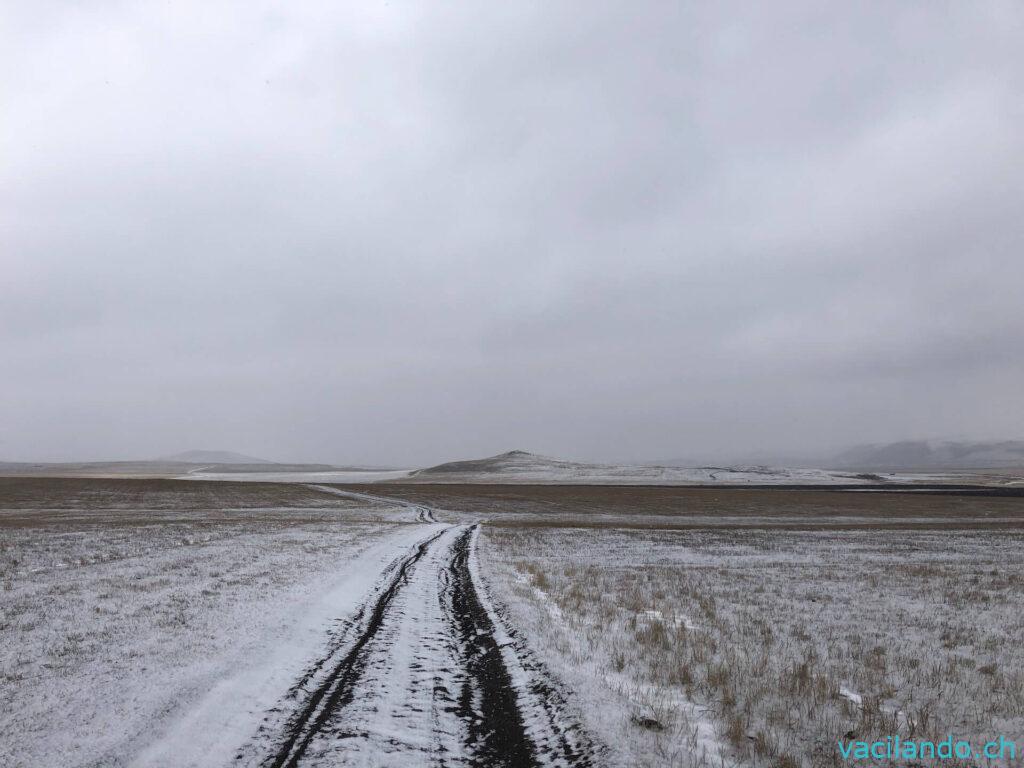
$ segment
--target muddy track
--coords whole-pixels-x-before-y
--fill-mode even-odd
[[[495,627],[481,603],[474,586],[469,566],[469,555],[474,528],[466,528],[453,545],[451,604],[452,609],[450,620],[459,639],[467,672],[459,696],[460,714],[469,725],[469,744],[473,749],[474,763],[483,766],[524,766],[537,764],[534,746],[527,737],[510,676],[495,638]]]
[[[597,752],[574,718],[566,714],[565,700],[540,665],[528,657],[528,651],[508,633],[483,590],[475,558],[478,526],[448,526],[423,540],[387,569],[378,589],[330,641],[325,656],[312,664],[267,719],[257,738],[237,755],[237,763],[268,768],[338,765],[401,766],[593,766]]]

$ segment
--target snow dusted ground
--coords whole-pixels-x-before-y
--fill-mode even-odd
[[[684,532],[518,525],[485,527],[481,556],[496,596],[550,667],[586,702],[586,724],[613,748],[612,763],[631,766],[836,765],[838,739],[930,738],[939,741],[950,733],[977,743],[1024,731],[1024,650],[1013,638],[1024,636],[1024,532],[959,526],[919,530],[744,530],[708,528]]]
[[[277,703],[282,691],[288,690],[310,659],[321,653],[325,643],[325,628],[337,626],[341,618],[355,611],[367,592],[371,591],[379,575],[399,552],[403,552],[423,537],[424,531],[412,526],[405,526],[385,534],[352,531],[364,538],[364,544],[351,553],[342,566],[318,574],[317,592],[314,599],[269,606],[269,613],[278,612],[285,628],[227,666],[225,674],[196,701],[176,704],[179,714],[165,730],[128,762],[134,766],[213,766],[237,764],[236,757],[263,725],[268,711]]]
[[[388,571],[381,587],[331,641],[326,654],[311,665],[285,697],[271,710],[256,739],[238,752],[242,764],[331,766],[340,765],[593,766],[597,751],[548,682],[543,669],[532,663],[526,650],[514,645],[478,579],[474,553],[478,526],[430,526],[425,537]]]
[[[0,656],[0,765],[176,766],[492,765],[594,766],[601,750],[580,725],[565,696],[492,608],[475,556],[477,525],[439,523],[431,507],[322,486],[135,480],[0,480],[0,565],[4,594]]]
[[[0,479],[0,766],[143,766],[526,765],[559,766],[834,766],[836,738],[941,737],[952,731],[974,741],[1019,732],[1024,724],[1024,650],[1010,639],[1024,634],[1019,608],[1024,601],[1024,504],[1019,498],[970,492],[862,494],[835,490],[424,484],[357,485],[44,478]]]
[[[0,763],[6,766],[75,765],[220,765],[232,758],[232,750],[255,732],[263,713],[323,643],[325,629],[359,601],[394,556],[423,534],[423,526],[404,523],[411,516],[365,502],[358,504],[322,494],[298,494],[299,503],[315,498],[321,507],[251,506],[262,501],[283,501],[276,493],[248,497],[224,485],[223,509],[204,509],[211,499],[204,493],[198,508],[184,491],[173,505],[171,492],[153,486],[149,510],[132,504],[134,489],[100,481],[85,484],[54,508],[55,498],[39,498],[49,509],[9,508],[0,511],[0,561],[3,583],[0,695],[5,702],[0,719]]]

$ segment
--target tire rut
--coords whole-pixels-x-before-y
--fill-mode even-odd
[[[429,765],[512,768],[541,766],[592,767],[596,750],[575,720],[564,714],[565,700],[540,665],[512,640],[483,590],[475,558],[478,525],[448,526],[414,546],[411,552],[392,563],[375,595],[361,607],[328,646],[328,653],[308,668],[261,730],[262,740],[239,753],[238,762],[263,768],[292,768],[302,765]]]
[[[361,672],[360,656],[364,648],[381,627],[385,612],[405,581],[410,570],[425,553],[430,545],[438,540],[446,531],[442,531],[415,546],[414,552],[402,560],[385,589],[380,593],[369,612],[369,616],[351,648],[338,663],[324,682],[311,693],[297,715],[289,722],[284,740],[276,753],[261,765],[265,768],[293,768],[297,766],[308,744],[336,710],[341,709],[352,700],[353,684]]]
[[[451,562],[451,620],[461,642],[467,675],[459,695],[460,714],[469,724],[469,743],[474,755],[473,764],[483,766],[537,766],[536,750],[527,736],[511,679],[494,636],[495,628],[477,593],[469,566],[470,549],[475,525],[461,533],[453,546],[454,556]]]

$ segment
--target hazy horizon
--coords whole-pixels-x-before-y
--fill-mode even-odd
[[[187,461],[201,463],[219,463],[213,458],[183,458],[188,454],[231,454],[231,460],[224,459],[228,463],[245,463],[241,459],[247,459],[260,463],[326,465],[370,468],[417,469],[452,461],[481,459],[518,451],[555,459],[591,463],[686,466],[731,465],[764,465],[799,467],[827,467],[844,456],[862,449],[887,448],[924,444],[936,446],[956,444],[984,445],[990,443],[1014,443],[1024,447],[1024,440],[974,441],[960,438],[956,439],[908,440],[889,443],[848,445],[834,450],[813,455],[783,454],[777,453],[747,454],[742,453],[713,455],[597,458],[579,455],[555,455],[526,448],[508,448],[491,454],[471,456],[465,455],[441,457],[417,464],[404,465],[363,462],[340,462],[325,458],[301,461],[279,456],[256,456],[245,452],[222,448],[192,448],[160,456],[109,456],[86,459],[22,459],[0,456],[0,463],[53,463],[57,464],[94,463]]]
[[[995,0],[969,4],[709,4],[525,3],[473,6],[251,3],[13,4],[0,11],[5,119],[1,122],[0,313],[0,461],[136,460],[217,447],[274,460],[410,467],[515,449],[591,461],[653,461],[680,457],[823,456],[855,445],[911,439],[1014,439],[1024,435],[1024,45],[1024,5]]]

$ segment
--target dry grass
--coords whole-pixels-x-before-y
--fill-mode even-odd
[[[841,525],[845,527],[931,525],[960,521],[973,527],[1011,524],[1024,527],[1024,499],[951,494],[849,492],[835,489],[751,488],[644,486],[489,485],[458,484],[427,486],[391,482],[377,486],[381,494],[464,513],[470,517],[485,517],[494,525],[521,523],[556,526],[634,526],[705,527],[709,525],[795,527]]]
[[[841,763],[835,744],[839,738],[943,738],[950,732],[977,742],[1024,731],[1024,649],[1010,638],[1024,637],[1024,560],[1022,535],[981,532],[801,532],[763,531],[643,532],[506,528],[487,531],[488,554],[498,562],[492,578],[507,589],[525,623],[530,612],[547,620],[531,622],[556,665],[575,669],[574,685],[585,674],[625,700],[630,717],[620,725],[624,743],[641,743],[632,756],[639,765],[696,765],[725,761],[758,766],[835,766]],[[711,726],[721,754],[685,750],[702,724]],[[636,723],[655,720],[660,727],[644,729]]]

